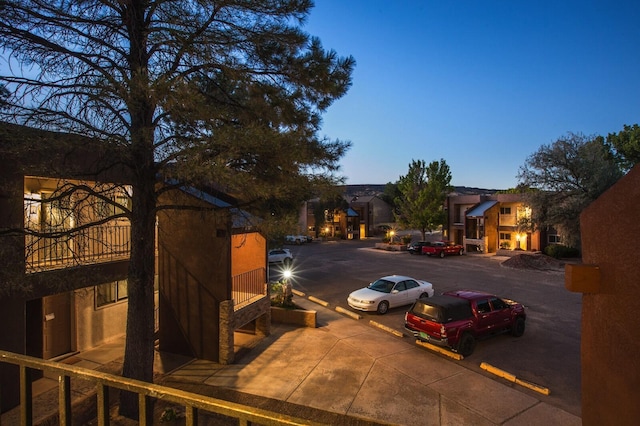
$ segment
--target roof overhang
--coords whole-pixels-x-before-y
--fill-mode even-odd
[[[466,213],[466,217],[483,217],[485,214],[485,212],[497,204],[499,202],[494,200],[486,201],[480,203],[472,208]]]

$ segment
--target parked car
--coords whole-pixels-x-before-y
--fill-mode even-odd
[[[422,253],[431,256],[437,256],[441,258],[445,257],[445,255],[464,255],[464,248],[462,245],[449,241],[438,241],[422,247]]]
[[[392,275],[383,277],[373,282],[366,287],[352,292],[348,297],[347,302],[353,309],[364,311],[375,311],[379,314],[385,314],[389,308],[412,304],[416,299],[430,297],[434,295],[433,285],[428,282],[401,275]]]
[[[293,255],[289,249],[273,249],[268,252],[268,263],[281,263],[286,266],[289,266],[293,261]]]
[[[419,255],[423,254],[422,247],[426,246],[431,245],[431,242],[425,241],[420,241],[416,242],[408,243],[407,250],[411,255],[415,254]]]
[[[295,244],[299,245],[303,243],[307,242],[307,237],[302,235],[287,235],[285,238],[285,242],[291,244]]]
[[[522,336],[525,330],[526,311],[522,304],[484,292],[468,290],[447,292],[431,298],[417,299],[405,316],[405,329],[412,333],[417,339],[441,346],[448,347],[464,356],[471,355],[475,347],[476,339],[487,336],[504,332],[508,332],[517,337]]]

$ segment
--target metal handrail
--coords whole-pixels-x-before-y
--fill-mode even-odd
[[[258,268],[241,274],[236,275],[232,277],[232,292],[235,306],[240,306],[257,296],[267,296],[266,275],[266,268]]]
[[[20,366],[20,394],[21,398],[20,413],[21,425],[31,426],[33,422],[32,415],[33,404],[31,386],[27,369],[34,369],[58,376],[59,388],[58,409],[60,425],[71,425],[71,393],[70,378],[77,378],[96,383],[97,403],[97,420],[99,425],[109,425],[108,388],[114,388],[137,393],[139,404],[139,425],[150,425],[154,420],[147,417],[147,397],[171,402],[185,407],[185,421],[187,426],[197,425],[198,414],[199,410],[218,414],[237,419],[240,425],[249,425],[255,422],[265,426],[274,425],[321,425],[319,423],[249,406],[146,382],[79,367],[0,350],[0,362]]]

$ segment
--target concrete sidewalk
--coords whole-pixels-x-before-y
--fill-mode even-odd
[[[440,354],[434,353],[416,344],[413,338],[397,336],[302,298],[296,298],[294,302],[303,308],[317,311],[318,328],[305,328],[273,323],[271,335],[262,339],[236,332],[237,349],[236,364],[226,365],[156,352],[155,368],[159,384],[332,425],[370,425],[384,423],[403,425],[580,425],[582,419],[545,402],[545,397],[489,374],[479,374]],[[89,351],[77,354],[64,361],[76,365],[120,374],[125,340],[119,339]],[[35,383],[34,395],[50,403],[49,410],[57,410],[57,380],[44,378]],[[12,425],[17,412],[2,415],[2,424]],[[48,404],[42,403],[34,407],[46,411]],[[34,420],[47,414],[34,412]],[[92,388],[86,388],[88,396]]]
[[[443,356],[416,345],[413,339],[398,337],[301,298],[294,300],[302,308],[318,311],[318,329],[272,324],[272,335],[259,341],[232,365],[224,366],[211,362],[196,360],[168,374],[166,384],[176,387],[199,384],[219,388],[223,388],[312,408],[400,425],[540,425],[581,425],[581,418],[546,403],[544,394],[537,397],[502,379],[474,372]]]

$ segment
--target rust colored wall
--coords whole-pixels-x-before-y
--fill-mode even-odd
[[[584,293],[582,300],[582,420],[585,425],[619,424],[637,424],[640,417],[640,347],[640,267],[635,239],[640,233],[640,167],[636,167],[586,209],[581,216],[583,263],[598,265],[601,276],[599,293]]]
[[[230,222],[227,210],[212,211],[208,210],[178,209],[174,210],[163,210],[158,213],[158,236],[159,312],[160,326],[159,333],[160,349],[176,353],[182,353],[217,362],[219,358],[219,305],[222,301],[231,299],[231,270],[230,263],[231,249]],[[162,203],[183,206],[212,207],[194,197],[178,190],[163,196]]]
[[[237,234],[232,236],[231,245],[231,256],[232,262],[231,275],[234,276],[257,269],[264,268],[267,263],[266,256],[266,240],[260,233],[249,233],[245,234]]]

